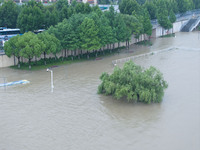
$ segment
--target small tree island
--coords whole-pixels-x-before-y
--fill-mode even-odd
[[[109,74],[104,72],[100,77],[102,81],[98,88],[98,92],[99,94],[112,95],[114,98],[119,99],[124,98],[128,100],[128,102],[134,101],[135,102],[142,102],[150,104],[151,103],[157,103],[161,102],[164,95],[164,91],[168,86],[167,82],[163,79],[163,76],[161,72],[154,67],[151,66],[151,67],[145,70],[141,67],[135,64],[131,61],[125,63],[123,68],[115,67],[114,71],[110,76]]]

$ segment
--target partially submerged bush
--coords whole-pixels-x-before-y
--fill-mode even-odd
[[[125,63],[124,67],[121,70],[119,67],[115,67],[113,74],[109,75],[108,73],[103,73],[100,78],[102,81],[98,88],[98,93],[101,94],[109,95],[113,95],[116,99],[125,98],[129,101],[133,100],[133,101],[137,102],[152,103],[161,102],[164,95],[164,91],[168,86],[166,82],[167,81],[164,81],[162,73],[154,67],[151,66],[150,68],[145,70],[140,67],[141,66],[135,65],[132,61],[128,61],[130,62]]]

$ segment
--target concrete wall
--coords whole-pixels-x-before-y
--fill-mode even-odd
[[[161,36],[164,35],[169,34],[173,32],[173,33],[180,32],[181,29],[183,25],[184,25],[189,21],[187,20],[184,20],[180,21],[173,23],[173,31],[172,29],[166,30],[160,26],[158,26],[154,29],[153,29],[152,34],[151,38],[152,37],[156,38]]]
[[[181,20],[183,21],[175,22],[173,25],[173,31],[174,33],[179,32],[180,32],[181,28],[190,20]]]
[[[5,55],[0,55],[0,68],[3,67],[13,66],[14,64],[14,58],[12,57],[10,58]]]

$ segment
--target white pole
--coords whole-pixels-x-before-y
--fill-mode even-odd
[[[53,92],[54,85],[53,84],[53,71],[48,68],[47,69],[46,71],[49,72],[50,70],[51,74],[51,92]]]
[[[53,71],[51,69],[51,92],[53,92],[53,87],[54,89],[53,82]]]

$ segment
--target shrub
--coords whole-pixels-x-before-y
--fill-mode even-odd
[[[108,73],[104,73],[99,77],[102,81],[98,88],[98,92],[99,94],[112,95],[117,99],[125,98],[129,101],[141,102],[148,103],[152,103],[161,102],[162,99],[164,95],[164,91],[168,86],[166,82],[167,81],[164,81],[162,73],[156,69],[157,68],[151,66],[150,68],[145,70],[141,67],[137,65],[135,65],[132,61],[128,61],[130,62],[125,63],[124,67],[121,70],[119,67],[115,67],[114,71],[110,76]]]

